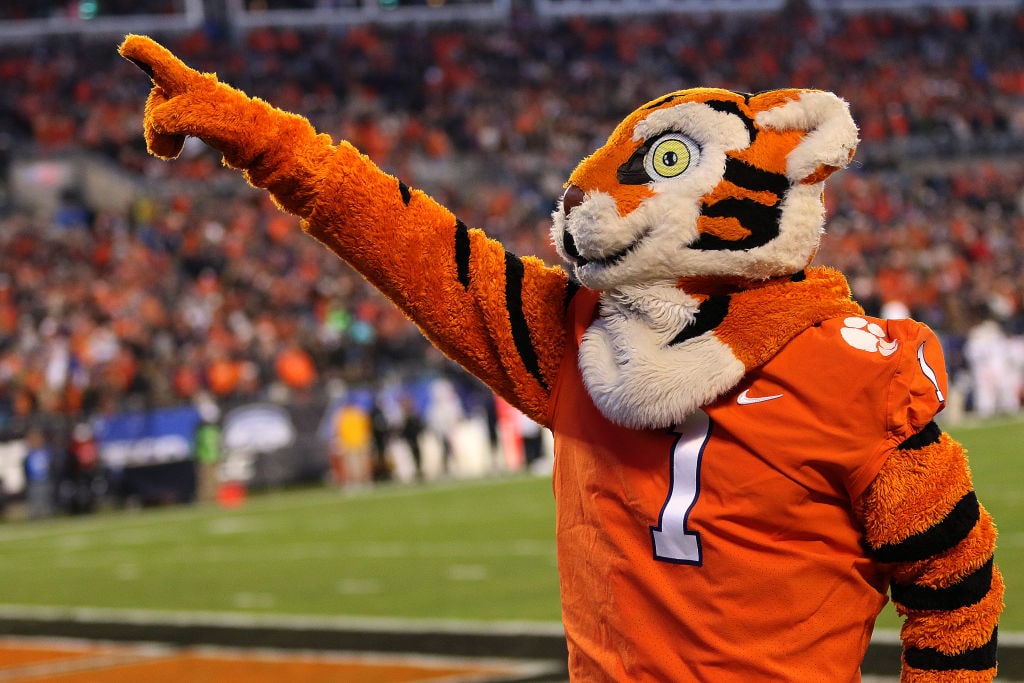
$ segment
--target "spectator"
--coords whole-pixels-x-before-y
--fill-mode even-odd
[[[432,380],[429,385],[429,397],[424,420],[427,431],[435,438],[441,449],[441,466],[443,475],[452,475],[455,452],[454,438],[456,430],[465,418],[464,408],[453,383],[445,377],[439,377]]]
[[[218,471],[221,459],[221,441],[222,431],[220,423],[220,409],[211,398],[199,399],[198,408],[201,422],[196,431],[195,444],[195,455],[197,470],[197,496],[200,501],[209,502],[216,499],[219,480]]]
[[[341,406],[334,417],[335,432],[331,457],[332,472],[334,483],[341,486],[360,486],[372,481],[372,440],[370,416],[366,409],[352,401]]]
[[[415,477],[417,481],[424,481],[422,450],[420,439],[425,430],[425,426],[412,398],[408,395],[403,395],[400,400],[402,419],[400,434],[407,447],[414,466]]]
[[[91,426],[86,422],[80,422],[73,428],[68,447],[69,455],[66,461],[65,471],[59,485],[58,495],[66,509],[73,514],[80,514],[93,512],[97,504],[100,491],[100,466],[98,448],[94,438]]]
[[[829,224],[817,262],[842,268],[870,314],[909,315],[932,325],[955,350],[963,344],[975,307],[988,304],[1013,336],[1024,332],[1024,164],[1010,155],[1024,150],[1024,18],[1018,13],[939,11],[917,13],[817,14],[794,10],[784,15],[735,13],[546,21],[521,13],[509,26],[352,27],[343,31],[262,29],[215,45],[201,33],[182,35],[171,45],[191,62],[283,107],[302,113],[334,138],[347,137],[372,152],[383,167],[432,193],[470,226],[482,226],[514,251],[556,261],[548,236],[548,218],[567,173],[635,103],[677,87],[709,82],[746,91],[799,84],[835,90],[848,99],[862,130],[861,168],[841,174],[828,189]],[[155,163],[143,150],[138,101],[147,86],[104,40],[58,38],[31,45],[0,45],[0,140],[30,141],[5,150],[5,156],[51,158],[87,152],[133,174],[141,191],[125,209],[92,206],[83,188],[69,187],[49,214],[15,210],[11,188],[0,188],[0,421],[17,430],[41,413],[76,421],[106,411],[187,404],[206,391],[227,402],[264,399],[280,384],[315,394],[336,378],[359,386],[391,372],[407,382],[438,370],[428,343],[358,275],[310,240],[294,239],[298,223],[237,183],[203,144],[191,141],[178,164]]]
[[[27,511],[29,518],[36,519],[48,517],[53,514],[55,494],[53,479],[55,466],[53,452],[40,428],[32,428],[25,437],[27,450],[24,463],[26,485]]]
[[[964,351],[970,370],[974,402],[974,411],[977,416],[985,418],[1000,414],[1018,414],[1021,404],[1021,392],[1024,381],[1024,366],[1020,352],[1020,340],[1013,340],[1005,333],[997,321],[987,317],[971,328],[967,336]]]

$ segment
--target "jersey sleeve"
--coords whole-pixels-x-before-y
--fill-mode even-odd
[[[855,507],[865,530],[865,546],[870,556],[889,567],[891,574],[890,594],[899,614],[905,618],[901,633],[903,648],[903,682],[990,681],[996,674],[997,621],[1002,611],[1004,584],[994,560],[996,536],[993,520],[976,497],[964,448],[940,428],[933,419],[945,404],[947,384],[942,352],[937,338],[927,327],[910,321],[887,322],[888,337],[901,343],[903,356],[889,386],[887,405],[888,430],[895,445]]]

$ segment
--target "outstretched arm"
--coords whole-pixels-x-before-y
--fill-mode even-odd
[[[121,54],[144,70],[154,83],[145,107],[144,130],[149,152],[166,159],[180,154],[186,136],[196,136],[223,154],[226,165],[242,170],[250,184],[268,190],[281,208],[302,218],[304,229],[349,263],[401,308],[436,346],[538,422],[545,424],[548,400],[565,342],[564,307],[574,288],[562,269],[547,267],[538,258],[517,258],[479,230],[472,230],[424,193],[410,188],[384,172],[345,141],[335,144],[328,135],[318,134],[304,117],[282,111],[218,81],[215,75],[196,72],[150,38],[130,35],[120,47]]]

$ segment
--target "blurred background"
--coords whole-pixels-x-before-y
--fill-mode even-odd
[[[849,101],[863,140],[854,165],[827,186],[828,231],[816,262],[841,268],[870,315],[917,318],[934,328],[945,347],[952,385],[945,419],[953,424],[1019,414],[1024,371],[1024,14],[1018,1],[779,0],[4,0],[0,9],[0,504],[9,520],[209,500],[231,505],[251,492],[304,485],[367,488],[382,482],[484,477],[501,471],[547,472],[549,436],[442,357],[380,295],[220,162],[219,155],[194,139],[173,164],[146,155],[140,117],[150,82],[115,52],[125,32],[150,33],[189,63],[279,107],[303,114],[322,132],[350,140],[389,172],[435,196],[470,226],[483,228],[516,253],[558,261],[548,239],[549,218],[569,172],[635,106],[674,89],[708,84],[748,92],[791,85],[833,90]]]

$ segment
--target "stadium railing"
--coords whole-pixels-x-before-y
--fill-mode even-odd
[[[111,10],[96,0],[68,2],[16,0],[0,8],[0,41],[25,41],[48,35],[107,36],[130,32],[145,33],[183,32],[200,28],[207,23],[224,21],[230,29],[244,31],[266,27],[325,27],[363,24],[496,23],[510,21],[514,15],[512,0],[175,0],[170,3],[149,3],[144,0],[131,4],[131,11]],[[538,17],[607,16],[670,13],[758,13],[783,11],[788,0],[531,0],[528,4]],[[881,10],[909,10],[967,8],[976,10],[1013,11],[1020,8],[1021,0],[808,0],[808,6],[815,11],[859,12]]]
[[[76,3],[53,3],[37,2],[30,11],[17,11],[16,7],[0,8],[0,41],[25,41],[51,35],[72,35],[91,36],[124,34],[130,31],[142,33],[182,32],[199,28],[205,20],[204,0],[177,0],[172,5],[162,4],[159,9],[147,7],[146,3],[136,3],[137,9],[128,14],[114,13],[104,13],[100,5],[93,0],[82,0]]]

